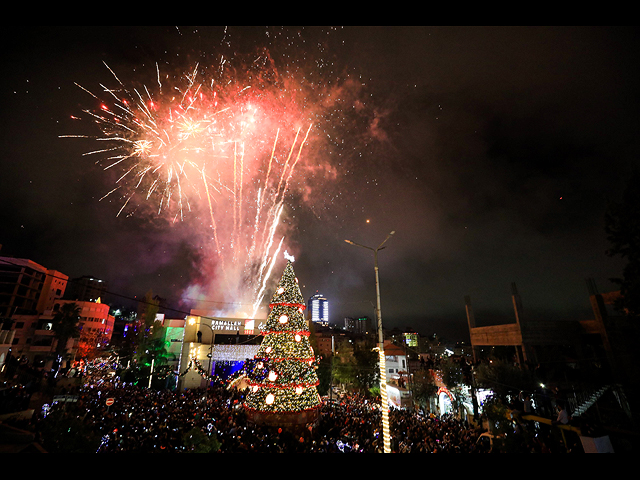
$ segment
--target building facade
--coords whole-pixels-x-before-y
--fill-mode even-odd
[[[364,335],[368,335],[378,333],[371,319],[365,316],[356,318],[352,317],[344,317],[344,330],[353,333]]]
[[[178,364],[178,390],[197,388],[205,386],[209,375],[227,377],[242,367],[246,360],[254,358],[262,341],[263,321],[251,319],[233,318],[224,318],[211,315],[208,311],[194,309],[186,319]]]
[[[320,294],[317,293],[308,300],[307,309],[308,307],[308,319],[313,322],[324,326],[329,326],[329,303],[327,298]]]
[[[317,354],[323,357],[329,357],[334,354],[335,346],[335,334],[331,332],[315,331],[314,333],[313,340],[315,343],[315,347]]]
[[[53,269],[48,269],[32,260],[8,257],[0,257],[0,318],[9,318],[13,315],[29,315],[42,314],[52,309],[55,300],[62,298],[65,292],[69,277]]]
[[[104,299],[107,287],[106,281],[90,276],[86,275],[81,277],[75,278],[69,281],[63,298],[70,300],[95,302],[99,299]]]
[[[385,357],[385,365],[387,369],[387,379],[399,378],[403,373],[407,374],[407,358],[405,350],[389,341],[385,341],[384,345]]]
[[[90,301],[63,300],[69,283],[68,276],[56,270],[49,269],[31,260],[9,257],[0,257],[0,318],[2,325],[2,354],[0,354],[0,364],[9,354],[39,368],[48,366],[57,347],[55,335],[52,329],[52,320],[64,303],[76,303],[80,310],[79,328],[80,338],[70,339],[67,345],[67,353],[72,357],[81,356],[93,349],[98,348],[110,342],[113,331],[114,317],[109,314],[109,306],[94,299]]]
[[[13,325],[12,323],[13,336],[11,344],[11,354],[23,361],[36,367],[47,367],[57,347],[57,342],[52,327],[53,319],[62,306],[67,303],[74,303],[79,307],[80,317],[78,324],[80,336],[74,339],[69,339],[65,349],[69,358],[81,358],[94,349],[99,348],[110,342],[113,333],[114,317],[109,315],[109,305],[93,302],[77,302],[69,300],[57,300],[54,304],[52,309],[41,314],[29,315],[12,315]]]

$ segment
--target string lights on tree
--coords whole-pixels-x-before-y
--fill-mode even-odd
[[[310,333],[303,313],[305,305],[292,264],[293,257],[286,255],[287,263],[283,274],[269,305],[270,311],[263,333],[264,337],[247,378],[248,391],[244,405],[250,418],[259,423],[297,424],[312,423],[316,418],[322,402],[316,388],[319,382],[316,370],[317,366],[313,350],[309,340]]]

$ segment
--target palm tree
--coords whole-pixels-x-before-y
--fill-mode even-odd
[[[54,331],[57,342],[56,352],[60,357],[64,354],[68,340],[72,338],[80,338],[80,332],[78,325],[80,318],[81,308],[75,303],[64,303],[52,319],[52,330]]]

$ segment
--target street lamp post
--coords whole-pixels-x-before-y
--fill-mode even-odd
[[[367,249],[372,251],[374,255],[374,263],[376,290],[377,306],[376,312],[377,316],[378,343],[378,347],[380,371],[380,384],[382,407],[382,422],[384,453],[390,453],[389,413],[386,380],[386,366],[384,350],[384,341],[382,323],[379,278],[379,273],[377,255],[379,250],[385,248],[384,245],[396,231],[391,231],[383,241],[376,249],[353,242],[349,240],[344,240],[349,244]]]

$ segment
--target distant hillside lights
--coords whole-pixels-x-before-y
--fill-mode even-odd
[[[317,293],[311,297],[308,302],[308,307],[310,319],[315,323],[325,326],[329,326],[329,303],[326,297],[318,293]]]

